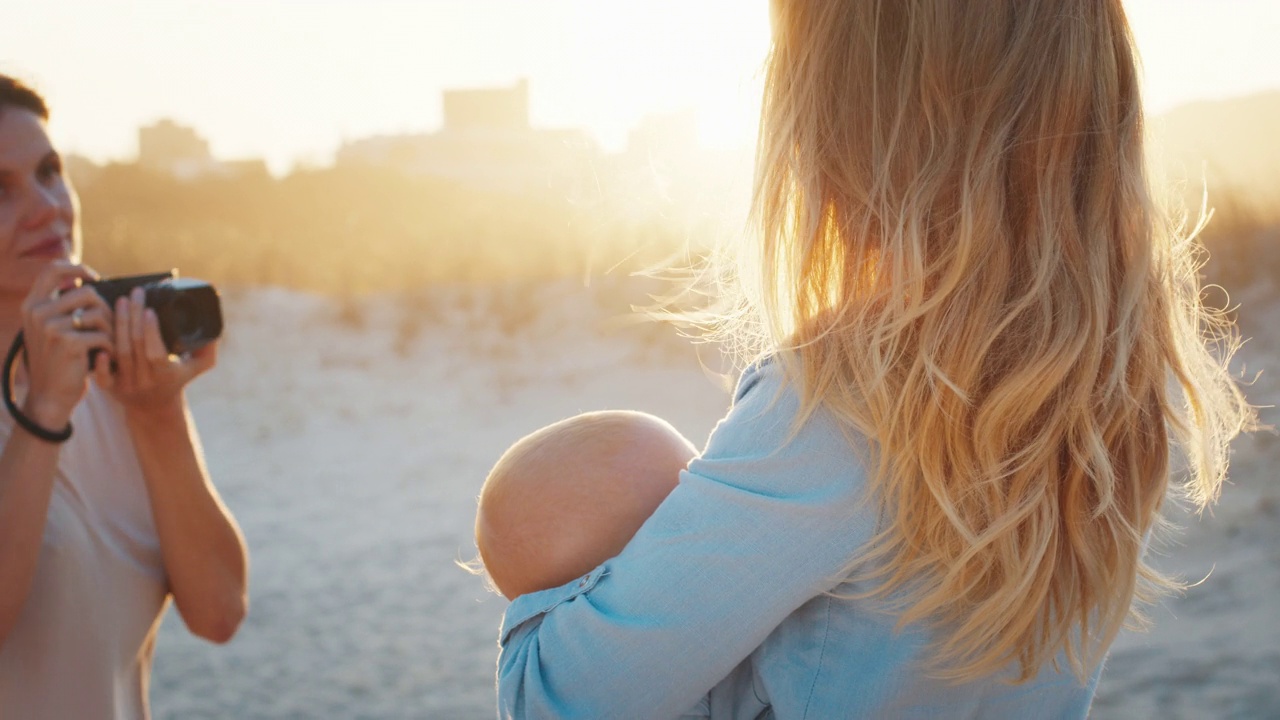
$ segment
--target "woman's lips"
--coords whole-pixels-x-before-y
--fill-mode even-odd
[[[57,258],[65,256],[67,252],[67,245],[63,239],[55,237],[44,240],[23,252],[20,256],[31,258]]]

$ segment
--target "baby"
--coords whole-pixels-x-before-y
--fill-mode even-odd
[[[481,560],[492,584],[508,599],[569,583],[620,553],[638,529],[678,483],[678,476],[698,451],[667,422],[647,414],[627,410],[586,413],[549,425],[519,440],[503,454],[487,478],[480,495],[475,532]],[[681,720],[702,720],[711,717],[711,693],[682,716]]]
[[[502,455],[485,481],[480,497],[475,529],[480,558],[492,584],[507,598],[566,584],[617,555],[678,482],[679,473],[697,453],[695,447],[664,420],[631,410],[584,413],[544,427],[518,441]]]

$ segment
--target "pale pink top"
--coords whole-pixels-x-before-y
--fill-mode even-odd
[[[34,582],[15,626],[0,647],[0,720],[139,720],[149,717],[147,692],[155,635],[168,598],[167,582],[143,476],[119,405],[91,383],[90,391],[71,416],[75,434],[61,449]],[[6,410],[0,405],[0,443],[4,443],[16,429]]]

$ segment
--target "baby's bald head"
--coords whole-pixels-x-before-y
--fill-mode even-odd
[[[519,440],[501,457],[489,475],[481,492],[476,524],[476,540],[484,566],[499,591],[508,598],[567,583],[619,553],[634,534],[678,482],[678,476],[697,450],[665,421],[640,412],[610,411],[583,414],[549,425]]]

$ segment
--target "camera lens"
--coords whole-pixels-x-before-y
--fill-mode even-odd
[[[174,326],[180,336],[189,336],[198,334],[201,330],[199,306],[186,295],[180,293],[174,300],[172,307]]]

